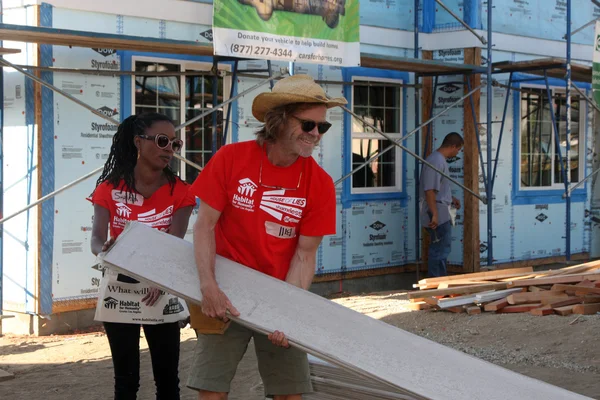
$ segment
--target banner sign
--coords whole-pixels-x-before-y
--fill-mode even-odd
[[[592,88],[594,100],[596,104],[600,106],[600,21],[596,21],[595,27],[594,44],[593,62],[592,81]]]
[[[359,0],[214,0],[213,19],[213,42],[215,55],[257,59],[278,60],[303,63],[311,63],[342,66],[360,66],[359,13]]]
[[[150,292],[150,285],[142,282],[136,283],[126,283],[117,280],[118,273],[106,269],[105,275],[102,279],[94,320],[99,321],[125,323],[147,324],[151,325],[176,322],[187,319],[189,313],[186,302],[168,293],[161,291],[161,295],[154,305],[148,306],[141,300]]]

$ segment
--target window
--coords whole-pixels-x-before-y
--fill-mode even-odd
[[[521,93],[520,154],[520,188],[525,190],[530,189],[563,189],[564,181],[561,168],[561,156],[565,168],[567,168],[566,135],[566,98],[564,93],[557,90],[552,91],[552,101],[549,103],[546,89],[530,88],[523,88]],[[578,96],[571,96],[571,126],[569,162],[571,182],[578,182],[582,179],[583,163],[583,147],[579,145],[584,139],[585,134],[584,123],[584,112],[580,113],[580,108],[582,104]],[[559,142],[555,141],[551,111],[553,109],[558,126]]]
[[[352,106],[355,113],[394,139],[399,139],[401,135],[401,118],[402,102],[401,87],[389,83],[398,83],[402,81],[383,80],[375,80],[370,78],[362,84],[356,77],[353,85]],[[398,147],[394,147],[352,175],[352,193],[398,192],[402,190],[401,167],[401,152]],[[353,117],[351,125],[352,133],[351,145],[352,153],[352,169],[356,168],[372,157],[383,151],[393,143],[383,137],[360,120]]]
[[[191,119],[213,107],[213,77],[207,73],[212,66],[211,64],[171,60],[141,58],[132,60],[134,71],[146,74],[134,76],[134,107],[135,113],[150,111],[158,112],[167,115],[178,125]],[[202,166],[206,165],[212,155],[213,131],[213,115],[211,114],[191,124],[184,128],[185,133],[177,133],[185,141],[181,154],[191,161]],[[197,169],[177,160],[173,160],[172,167],[181,177],[189,183],[193,182],[199,173]],[[228,108],[216,111],[217,121],[216,130],[217,148],[224,144],[223,139],[224,116]],[[224,93],[229,93],[230,78],[224,78],[219,75],[217,91],[217,105],[225,100]],[[157,76],[151,76],[153,72],[157,72]],[[172,71],[174,75],[167,75]]]

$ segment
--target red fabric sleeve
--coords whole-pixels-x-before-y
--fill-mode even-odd
[[[336,233],[336,201],[335,188],[332,180],[327,174],[321,181],[320,187],[311,189],[311,197],[308,209],[302,219],[299,235],[308,236],[322,236]]]
[[[196,197],[221,213],[223,211],[228,202],[227,187],[228,176],[231,170],[231,163],[233,159],[233,155],[230,146],[226,145],[217,151],[197,177],[190,189],[190,194]]]
[[[111,205],[113,204],[112,197],[112,185],[105,181],[98,186],[90,199],[88,198],[94,205],[99,205],[105,208],[110,210]]]

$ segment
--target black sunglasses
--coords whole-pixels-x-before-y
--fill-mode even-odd
[[[301,128],[304,132],[308,133],[313,131],[315,127],[317,127],[319,134],[323,135],[331,128],[332,124],[328,122],[317,122],[309,120],[304,120],[294,116],[292,117],[296,119],[301,123]]]
[[[137,135],[140,137],[147,140],[154,140],[157,147],[161,149],[164,149],[171,145],[172,150],[177,153],[180,151],[183,145],[183,141],[177,138],[171,140],[167,135],[163,134],[156,135]]]

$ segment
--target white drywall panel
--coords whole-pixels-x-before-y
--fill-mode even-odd
[[[382,382],[386,382],[406,393],[422,399],[482,399],[491,400],[543,398],[547,400],[588,399],[582,396],[486,362],[397,328],[339,305],[331,301],[218,256],[215,271],[218,284],[241,314],[238,321],[260,332],[283,331],[294,345],[315,356]],[[188,242],[137,223],[129,225],[113,247],[103,257],[104,265],[160,286],[169,292],[198,303],[202,298],[192,245]]]

